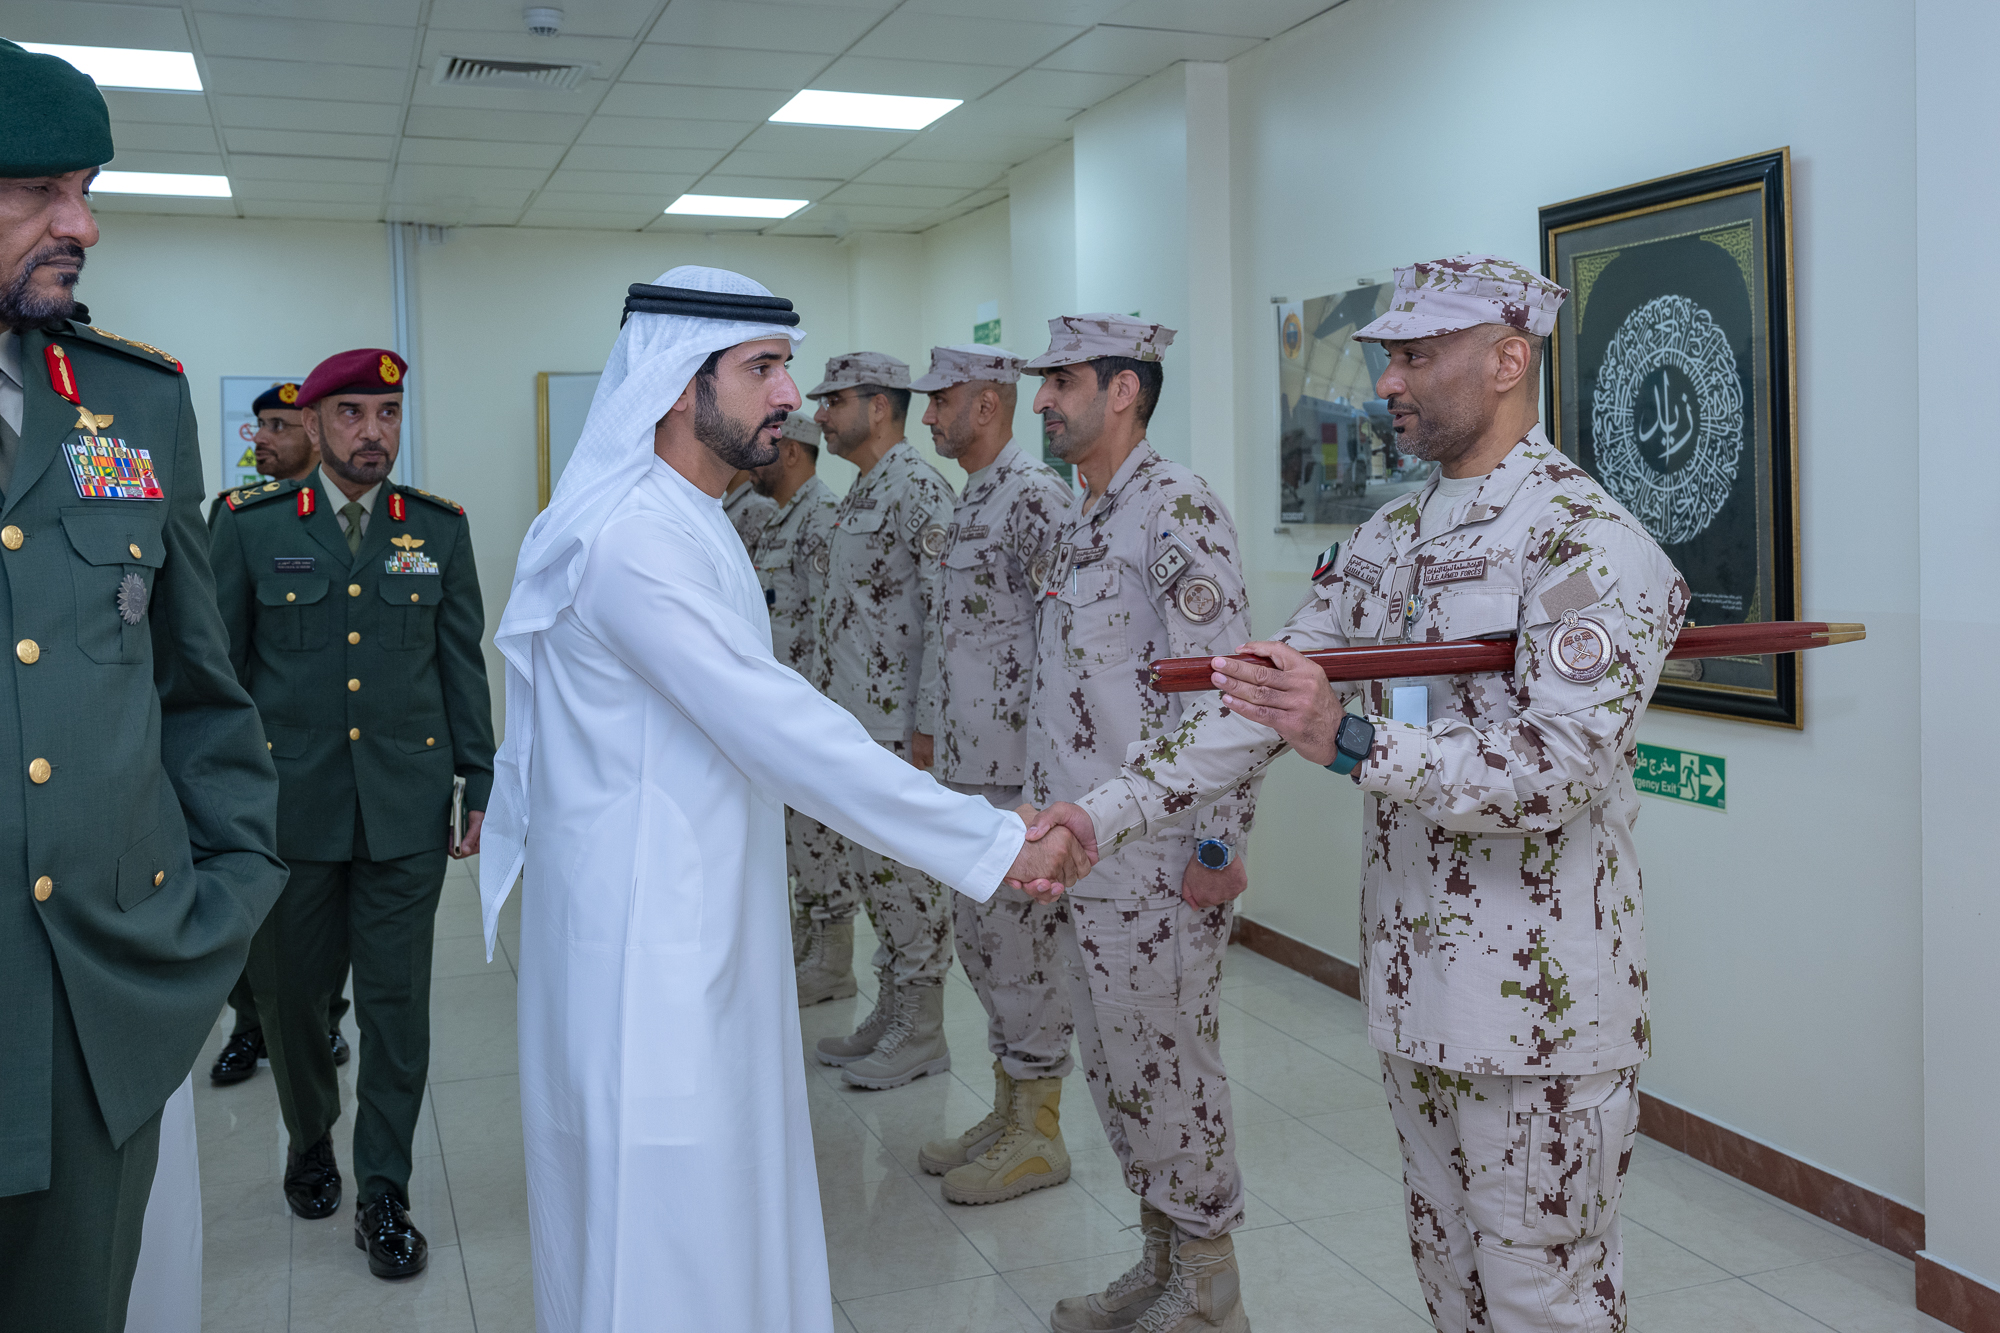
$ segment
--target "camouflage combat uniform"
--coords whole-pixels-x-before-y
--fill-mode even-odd
[[[747,549],[776,509],[775,501],[758,493],[753,484],[746,483],[725,498],[723,507],[725,515]]]
[[[1301,650],[1519,634],[1512,673],[1430,678],[1428,725],[1391,721],[1386,682],[1335,686],[1344,699],[1362,691],[1376,742],[1353,776],[1368,796],[1362,890],[1363,997],[1404,1152],[1407,1214],[1421,1283],[1440,1333],[1493,1328],[1608,1329],[1625,1326],[1617,1204],[1636,1126],[1635,1068],[1649,1050],[1640,878],[1630,828],[1639,808],[1632,778],[1636,725],[1684,617],[1688,589],[1652,538],[1612,497],[1550,445],[1538,426],[1469,494],[1421,522],[1431,486],[1388,504],[1315,573],[1313,593],[1277,638]],[[1156,836],[1285,750],[1271,730],[1217,709],[1208,702],[1083,801],[1105,846]]]
[[[839,501],[816,475],[807,479],[784,506],[774,506],[765,524],[752,536],[750,555],[765,595],[771,623],[774,657],[822,690],[826,682],[817,644],[817,601],[824,586],[825,546]],[[787,849],[797,911],[820,921],[851,919],[860,902],[858,886],[847,867],[849,853],[847,841],[817,821],[789,809],[786,813]]]
[[[1039,583],[1072,504],[1069,491],[1055,474],[1009,441],[990,465],[969,477],[948,529],[925,677],[939,682],[934,715],[926,715],[920,700],[918,728],[935,739],[934,777],[954,790],[983,797],[1000,809],[1021,805]],[[1064,900],[1042,905],[1004,883],[987,903],[953,894],[956,942],[960,959],[989,1017],[988,1045],[1010,1078],[1061,1078],[1070,1068],[1071,1023],[1058,931],[1068,918]]]
[[[889,449],[841,500],[827,545],[826,589],[820,601],[817,639],[824,658],[825,693],[856,716],[879,744],[907,759],[922,695],[935,693],[936,681],[924,679],[924,633],[933,613],[938,573],[953,502],[951,487],[905,439]],[[945,888],[932,879],[858,844],[849,844],[850,858],[880,941],[874,965],[893,967],[896,983],[941,982],[950,968],[952,921]]]
[[[1217,1237],[1241,1224],[1243,1189],[1234,1158],[1228,1085],[1219,1047],[1219,981],[1234,907],[1195,909],[1179,893],[1197,840],[1216,837],[1240,851],[1246,846],[1258,779],[1245,777],[1200,812],[1193,827],[1126,839],[1066,894],[1072,926],[1064,940],[1079,974],[1073,1002],[1078,1042],[1094,1101],[1132,1190],[1194,1237]],[[1151,658],[1233,652],[1251,633],[1234,523],[1204,481],[1142,441],[1124,461],[1095,505],[1072,509],[1046,582],[1038,627],[1028,746],[1030,799],[1038,806],[1078,797],[1117,774],[1130,749],[1175,733],[1191,696],[1159,693],[1147,685]]]

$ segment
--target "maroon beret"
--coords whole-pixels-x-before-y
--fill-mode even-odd
[[[401,393],[408,366],[404,359],[392,351],[376,348],[360,348],[339,353],[324,360],[310,373],[299,390],[298,399],[301,406],[312,404],[329,395],[339,392],[370,394]]]

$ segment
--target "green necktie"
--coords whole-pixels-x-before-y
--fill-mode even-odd
[[[346,521],[346,542],[351,555],[358,555],[358,550],[362,540],[362,522],[365,510],[358,501],[350,501],[340,509],[339,513]]]

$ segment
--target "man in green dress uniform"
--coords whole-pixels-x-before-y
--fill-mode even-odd
[[[403,1277],[423,1271],[428,1246],[407,1213],[413,1137],[428,1070],[432,929],[448,857],[474,854],[492,776],[493,745],[489,693],[481,647],[483,612],[467,519],[458,504],[387,480],[399,450],[404,361],[390,350],[358,349],[321,362],[300,389],[307,431],[320,449],[321,465],[309,478],[241,488],[228,496],[212,537],[217,593],[236,671],[260,710],[279,776],[277,848],[291,868],[291,882],[255,939],[249,971],[290,1141],[284,1193],[297,1216],[320,1219],[338,1211],[342,1186],[330,1138],[341,1104],[328,1032],[330,1000],[351,958],[359,1045],[355,1121],[356,1241],[377,1277]],[[465,780],[466,833],[455,847],[449,834],[455,777]]]
[[[122,1329],[158,1152],[161,1107],[186,1077],[286,872],[275,851],[276,780],[255,709],[230,669],[225,632],[217,614],[202,516],[203,474],[194,413],[179,362],[153,348],[94,329],[70,293],[97,232],[85,191],[113,150],[105,105],[91,80],[65,62],[0,41],[0,628],[0,1040],[0,1328],[99,1332]]]

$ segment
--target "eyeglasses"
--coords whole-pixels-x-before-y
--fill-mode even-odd
[[[281,418],[273,417],[259,421],[259,429],[275,435],[281,435],[287,431],[302,429],[302,426],[288,422]]]

